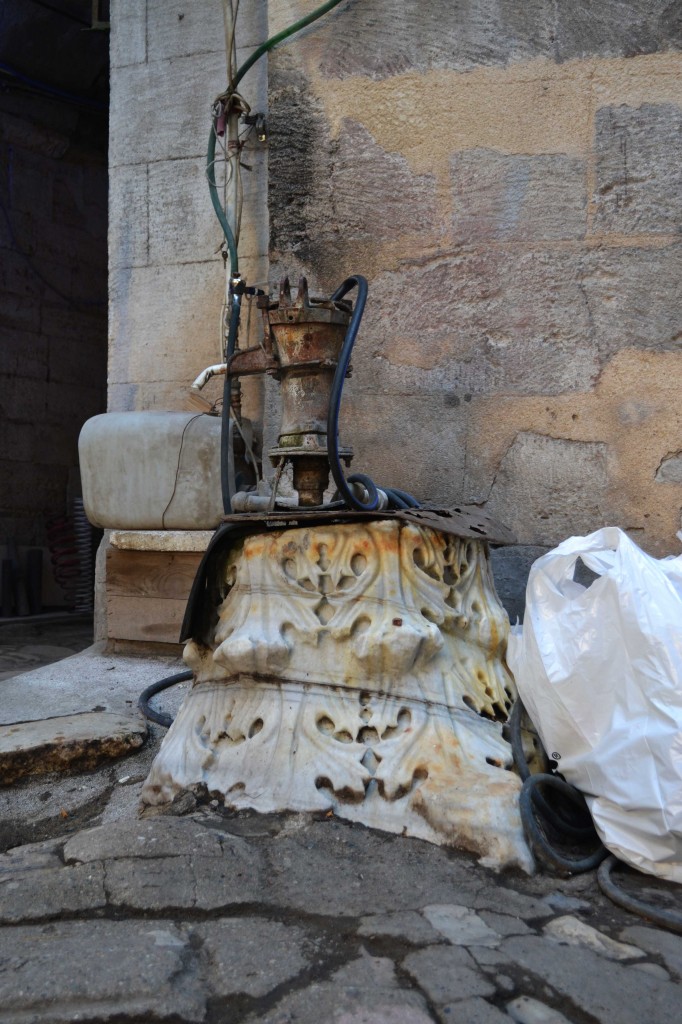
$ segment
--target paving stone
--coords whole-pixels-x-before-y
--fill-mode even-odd
[[[205,1001],[196,975],[192,969],[192,953],[187,939],[172,921],[123,921],[61,922],[48,925],[0,929],[0,1002],[3,1024],[56,1024],[78,1020],[139,1019],[200,1021],[204,1018]]]
[[[498,946],[501,938],[499,934],[486,925],[484,921],[473,911],[462,905],[445,904],[427,906],[423,908],[422,913],[433,927],[437,929],[450,943],[457,945],[481,945],[491,947]]]
[[[245,1018],[245,1024],[318,1024],[323,1021],[333,1021],[337,1024],[432,1024],[432,1018],[421,995],[413,989],[399,988],[393,963],[385,958],[375,958],[363,953],[361,957],[344,966],[324,982],[314,982],[302,990],[288,994],[276,1005],[254,1013]]]
[[[558,956],[557,948],[545,939],[529,936],[505,939],[502,950],[520,966],[540,979],[557,992],[570,999],[575,1006],[602,1024],[611,1024],[615,1019],[621,1024],[640,1024],[644,1020],[662,1024],[675,1024],[678,1020],[682,986],[665,982],[641,972],[636,972],[581,947],[563,946]]]
[[[544,900],[529,896],[503,886],[484,886],[476,895],[471,905],[475,910],[484,910],[516,916],[525,920],[552,916],[553,912]]]
[[[57,839],[51,839],[43,842],[15,847],[0,855],[0,876],[17,872],[21,873],[48,868],[60,868],[63,864],[60,853],[63,843]]]
[[[471,957],[462,949],[444,946],[435,946],[409,954],[405,959],[402,965],[425,992],[434,1004],[440,1005],[467,998],[488,996],[494,994],[495,986],[477,970]]]
[[[437,1019],[444,1024],[509,1024],[509,1016],[480,997],[469,998],[456,1003],[449,1003],[436,1008]]]
[[[77,715],[82,712],[104,711],[127,716],[135,708],[140,693],[150,682],[181,670],[184,666],[178,657],[139,657],[105,654],[103,643],[98,643],[70,658],[3,681],[2,688],[2,722],[38,720],[59,716]]]
[[[649,962],[644,962],[642,963],[636,963],[629,965],[629,969],[639,970],[661,980],[668,981],[672,979],[668,971],[658,964]]]
[[[572,1024],[569,1020],[560,1012],[533,998],[526,996],[522,996],[507,1004],[507,1013],[518,1024]]]
[[[479,915],[482,921],[490,927],[496,933],[501,936],[520,934],[528,934],[531,930],[520,918],[505,914],[500,914],[486,911],[482,911]]]
[[[545,897],[545,901],[553,910],[566,911],[583,911],[590,910],[590,903],[572,896],[567,895],[561,892],[554,892]]]
[[[309,964],[302,948],[306,934],[299,928],[275,922],[251,918],[235,918],[198,925],[194,930],[203,942],[202,952],[208,963],[207,976],[213,995],[223,997],[239,994],[246,994],[253,997],[262,997],[278,985],[293,978]]]
[[[106,862],[106,891],[110,905],[152,911],[161,911],[184,908],[192,908],[195,904],[196,893],[190,858],[186,856],[153,858],[119,858]]]
[[[432,927],[419,913],[412,911],[404,911],[391,914],[371,915],[362,918],[357,934],[372,937],[398,937],[417,945],[438,943],[443,942],[443,935]]]
[[[223,854],[219,857],[196,855],[191,860],[195,891],[195,905],[197,909],[212,910],[239,904],[269,901],[268,879],[262,867],[261,853],[250,844],[235,837],[224,840]]]
[[[617,942],[591,926],[572,916],[564,916],[548,922],[544,928],[544,934],[562,943],[581,946],[592,950],[596,953],[614,960],[622,960],[638,958],[644,955],[637,946]]]
[[[27,722],[0,725],[0,783],[8,784],[23,776],[77,768],[88,770],[103,761],[121,757],[141,747],[147,737],[147,725],[139,715],[124,716],[105,712],[94,712]]]
[[[651,233],[673,234],[682,228],[682,108],[675,104],[645,104],[635,107],[623,105],[598,109],[595,116],[596,181],[594,230],[644,234]]]
[[[422,841],[384,834],[334,820],[313,823],[304,831],[291,835],[282,833],[269,844],[266,855],[268,896],[270,902],[315,914],[364,917],[369,907],[377,913],[419,909],[430,901],[452,899],[453,892],[465,900],[479,885],[468,862],[453,860],[443,849]]]
[[[90,864],[68,868],[48,868],[10,874],[0,877],[0,924],[10,924],[38,919],[55,917],[64,912],[89,911],[106,906],[103,866],[95,862]]]
[[[512,962],[508,956],[499,949],[480,946],[473,946],[469,948],[470,954],[479,965],[484,968],[490,967],[507,965]]]
[[[662,959],[669,970],[675,975],[682,979],[682,938],[670,932],[640,925],[626,927],[619,935],[622,940],[633,943],[641,949]]]
[[[54,774],[26,777],[9,786],[0,787],[0,848],[17,847],[69,832],[85,824],[100,810],[112,788],[112,766],[108,764],[86,774]]]
[[[64,845],[64,858],[67,863],[115,859],[121,857],[156,858],[198,854],[221,856],[223,851],[223,842],[227,834],[217,830],[207,828],[192,819],[163,818],[139,821],[125,821],[97,827],[78,833]]]

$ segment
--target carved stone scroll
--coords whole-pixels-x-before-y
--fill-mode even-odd
[[[494,591],[485,545],[393,520],[265,532],[245,539],[229,559],[213,646],[188,642],[184,655],[195,681],[154,763],[141,798],[150,805],[168,802],[182,789],[200,782],[234,808],[250,807],[264,812],[324,810],[371,826],[464,848],[480,856],[484,864],[532,867],[517,811],[520,782],[511,767],[511,751],[501,732],[513,697],[513,684],[504,660],[509,623]]]

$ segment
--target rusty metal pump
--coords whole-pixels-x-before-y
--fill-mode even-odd
[[[280,282],[279,297],[273,301],[266,296],[257,298],[264,320],[264,345],[236,351],[227,365],[227,373],[231,378],[257,373],[269,373],[281,383],[282,419],[277,445],[267,453],[277,468],[291,462],[293,469],[293,484],[299,495],[299,504],[306,507],[321,505],[329,479],[327,423],[333,381],[353,308],[349,302],[317,299],[309,296],[307,279],[300,278],[297,295],[292,299],[289,281],[286,277]],[[352,458],[352,449],[346,448],[339,452],[348,463]]]
[[[276,469],[275,488],[285,464],[290,463],[293,469],[293,485],[301,508],[321,508],[329,482],[330,471],[337,489],[337,507],[344,506],[363,511],[373,511],[388,507],[416,507],[418,503],[412,496],[393,489],[379,490],[370,478],[361,473],[345,477],[341,463],[349,465],[353,455],[351,447],[339,447],[338,422],[343,382],[350,372],[350,357],[367,298],[367,281],[359,275],[347,279],[328,300],[310,297],[306,277],[301,278],[293,299],[288,277],[282,279],[277,300],[261,294],[257,301],[264,320],[264,344],[244,349],[236,349],[225,364],[226,394],[230,396],[232,379],[255,374],[269,374],[281,383],[282,419],[277,444],[267,453]],[[358,293],[355,306],[344,296],[354,288]],[[242,501],[241,507],[236,501],[234,511],[258,507]]]

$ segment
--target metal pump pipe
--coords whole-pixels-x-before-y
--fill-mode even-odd
[[[226,362],[212,365],[204,369],[196,378],[191,385],[191,390],[200,391],[204,387],[213,376],[225,374],[227,366]]]

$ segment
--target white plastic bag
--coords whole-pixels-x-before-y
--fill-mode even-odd
[[[616,856],[643,871],[682,884],[682,556],[658,560],[645,554],[618,528],[605,528],[585,537],[572,537],[534,563],[528,578],[524,627],[510,638],[508,658],[521,698],[549,755],[557,760],[561,774],[584,793],[601,840]],[[599,576],[587,589],[572,579],[578,557]]]

